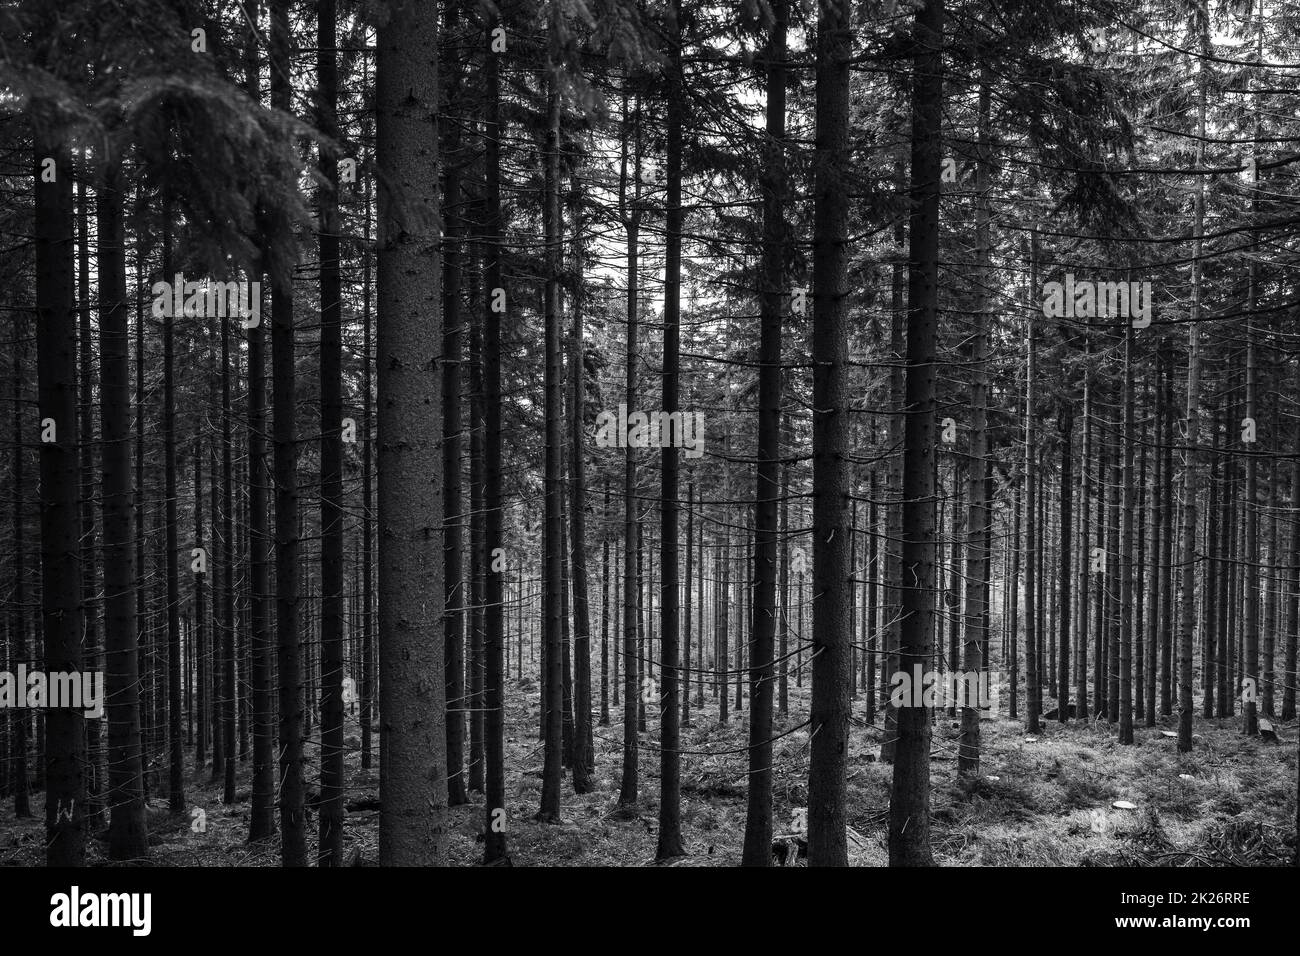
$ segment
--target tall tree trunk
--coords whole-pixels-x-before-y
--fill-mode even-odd
[[[583,295],[582,276],[584,249],[582,230],[583,192],[575,172],[572,193],[573,248],[572,275],[574,285],[572,350],[570,364],[571,391],[570,488],[571,492],[569,514],[574,641],[574,726],[573,783],[575,794],[587,793],[593,788],[594,750],[592,722],[589,587],[586,561],[587,547],[586,529],[587,489],[585,466],[585,406],[586,390],[584,373],[585,349],[583,322]]]
[[[90,171],[84,170],[77,183],[78,252],[79,374],[79,426],[81,585],[84,610],[83,623],[85,629],[83,644],[89,669],[99,671],[104,669],[98,617],[98,575],[96,549],[95,509],[96,495],[95,483],[94,388],[93,355],[89,282],[90,245],[89,232],[89,204],[85,182]],[[99,722],[92,720],[85,725],[87,737],[88,804],[86,812],[88,828],[99,829],[104,825],[106,771],[105,756]]]
[[[1135,533],[1134,522],[1136,484],[1134,471],[1135,417],[1134,371],[1135,357],[1135,333],[1131,321],[1125,324],[1125,347],[1123,393],[1123,441],[1124,445],[1122,486],[1123,504],[1122,516],[1123,520],[1122,541],[1119,553],[1121,571],[1120,594],[1119,701],[1120,713],[1119,743],[1133,744],[1133,672],[1134,630],[1133,626]]]
[[[885,619],[880,674],[880,695],[884,708],[884,730],[879,758],[885,763],[893,763],[897,743],[897,709],[893,705],[890,691],[891,677],[899,672],[898,650],[902,611],[901,599],[903,578],[901,547],[902,529],[902,478],[905,413],[906,311],[906,272],[907,252],[904,247],[906,230],[901,215],[894,229],[894,259],[891,263],[890,410],[887,439],[890,453],[886,482],[887,490],[885,550]],[[905,188],[905,172],[900,159],[895,170],[900,192]]]
[[[165,564],[167,643],[167,729],[169,764],[168,785],[169,811],[174,814],[183,814],[185,810],[180,668],[179,583],[177,562],[178,538],[175,423],[175,385],[174,324],[181,316],[165,314],[162,320],[163,358],[163,405]],[[161,274],[169,281],[173,273],[170,228],[164,225]],[[225,422],[229,421],[228,395],[223,390],[223,407]],[[164,199],[164,220],[169,223],[169,203]],[[222,434],[228,441],[229,433],[227,424]],[[227,634],[231,623],[227,618]],[[229,481],[228,467],[225,480]]]
[[[637,729],[641,695],[639,685],[640,663],[637,658],[637,631],[639,587],[636,560],[639,549],[639,530],[635,449],[625,440],[624,465],[623,678],[624,733],[619,804],[626,807],[636,804],[638,795],[638,746]],[[636,380],[638,357],[638,251],[641,210],[641,173],[640,104],[638,99],[635,119],[628,119],[628,95],[623,93],[623,132],[619,196],[620,216],[626,229],[627,291],[625,370],[625,404],[629,415],[636,407]],[[632,138],[634,194],[628,202],[628,142]]]
[[[67,147],[38,125],[34,142],[34,215],[38,377],[40,495],[42,632],[46,672],[80,672],[83,664],[78,535],[77,331],[72,253],[74,246],[72,164]],[[58,708],[45,711],[45,757],[46,859],[49,866],[83,866],[85,859],[85,719],[81,710]],[[47,181],[42,166],[51,157],[52,181]]]
[[[813,395],[813,591],[819,596],[813,607],[811,733],[808,793],[808,863],[813,866],[847,866],[846,778],[850,705],[849,697],[851,569],[849,565],[849,509],[847,351],[847,205],[842,201],[849,172],[848,115],[852,35],[850,6],[838,0],[819,0],[816,48],[816,149],[814,160],[813,320],[812,325]]]
[[[992,96],[988,66],[982,67],[979,94],[979,153],[976,174],[976,300],[973,307],[971,353],[971,418],[967,494],[967,553],[965,605],[965,638],[963,668],[967,677],[983,670],[983,648],[987,641],[985,582],[989,579],[991,562],[986,543],[990,515],[985,479],[988,468],[987,406],[988,402],[989,272],[989,260],[991,255],[988,138]],[[980,709],[990,703],[983,699],[973,702],[967,699],[962,708],[957,772],[975,775],[979,770],[980,748]],[[1068,473],[1063,488],[1068,496]],[[1068,529],[1064,546],[1068,555]]]
[[[1244,555],[1242,588],[1244,601],[1243,640],[1244,657],[1242,672],[1245,683],[1241,696],[1243,713],[1243,734],[1256,737],[1259,732],[1258,700],[1260,689],[1260,671],[1259,522],[1258,493],[1258,455],[1255,447],[1248,447],[1246,451],[1244,501],[1242,505],[1242,517],[1244,525]],[[1257,358],[1253,323],[1257,306],[1257,261],[1252,255],[1249,269],[1246,338],[1246,400],[1245,415],[1253,430],[1257,420]]]
[[[1173,598],[1174,530],[1177,517],[1177,502],[1174,496],[1173,455],[1174,418],[1173,363],[1171,351],[1167,346],[1161,350],[1162,394],[1161,404],[1164,408],[1162,448],[1162,485],[1161,500],[1166,503],[1162,516],[1162,552],[1164,559],[1161,567],[1160,596],[1161,715],[1166,716],[1172,715],[1173,663],[1173,636],[1175,609]]]
[[[1062,403],[1058,420],[1058,432],[1061,445],[1060,498],[1061,522],[1059,544],[1060,576],[1059,648],[1057,682],[1057,705],[1059,722],[1065,723],[1069,720],[1070,673],[1071,575],[1073,504],[1072,446],[1073,434],[1073,406],[1067,401]]]
[[[902,524],[903,578],[899,669],[907,673],[927,667],[933,640],[935,569],[935,524],[934,503],[936,336],[937,332],[942,101],[943,0],[927,0],[916,16],[912,39],[913,65],[910,245],[908,279],[908,316]],[[889,855],[891,866],[927,866],[933,863],[929,836],[930,710],[922,705],[901,708],[898,715],[898,741],[891,794],[889,829]]]
[[[503,547],[502,474],[502,452],[501,315],[490,302],[499,288],[505,303],[501,264],[503,227],[500,197],[500,143],[502,128],[500,117],[499,58],[492,50],[492,28],[486,33],[485,61],[484,186],[484,282],[489,305],[483,314],[483,410],[484,526],[485,546],[491,554]],[[503,660],[504,642],[502,577],[490,570],[485,583],[483,720],[485,777],[485,830],[484,863],[506,859],[504,690],[505,668]],[[500,25],[499,15],[487,19],[489,29]]]
[[[1215,715],[1216,683],[1224,640],[1220,636],[1221,590],[1226,592],[1226,553],[1222,542],[1227,529],[1226,502],[1219,499],[1226,496],[1226,479],[1221,480],[1220,469],[1225,461],[1219,450],[1220,429],[1216,414],[1211,409],[1210,422],[1213,431],[1212,452],[1207,499],[1207,515],[1205,541],[1204,598],[1202,602],[1203,639],[1202,646],[1203,717],[1209,718]],[[1222,690],[1226,694],[1226,665],[1222,677]]]
[[[682,857],[680,771],[680,639],[679,546],[678,542],[680,449],[676,445],[676,435],[661,451],[661,492],[660,496],[661,556],[660,610],[661,614],[660,765],[660,798],[656,860]],[[667,416],[679,412],[681,257],[683,219],[682,208],[682,159],[685,98],[682,58],[683,13],[681,0],[671,0],[668,16],[667,112],[666,229],[662,393],[663,411]],[[748,848],[751,819],[747,817],[746,844]],[[751,817],[753,788],[762,784],[751,778]]]
[[[8,622],[13,667],[30,663],[28,652],[25,525],[28,511],[25,497],[26,447],[24,436],[24,417],[28,412],[24,398],[25,373],[24,369],[26,321],[22,312],[13,315],[12,366],[13,380],[12,413],[14,444],[12,463],[14,587]],[[30,785],[27,754],[31,723],[28,715],[20,710],[15,715],[11,748],[14,813],[16,819],[31,818]],[[101,288],[101,308],[106,300],[105,290]],[[104,235],[101,229],[101,243]]]
[[[275,711],[275,635],[272,617],[274,604],[270,582],[270,554],[268,520],[268,489],[271,485],[266,448],[266,337],[261,321],[248,328],[248,361],[249,367],[248,400],[249,522],[251,613],[250,619],[253,770],[251,793],[250,841],[271,840],[275,831],[276,750]],[[260,281],[260,276],[254,274],[253,281]]]
[[[563,735],[563,665],[561,641],[563,572],[561,499],[563,490],[561,471],[563,452],[562,423],[563,414],[559,288],[559,128],[560,124],[559,67],[549,56],[546,66],[546,90],[547,112],[543,210],[545,251],[544,332],[545,373],[544,380],[545,436],[543,566],[545,581],[543,608],[544,630],[544,666],[541,684],[544,735],[542,789],[538,819],[550,823],[559,822]],[[558,9],[552,8],[549,28],[552,45],[558,35]]]
[[[100,341],[100,401],[102,441],[105,620],[104,643],[108,757],[109,857],[115,860],[141,860],[148,856],[148,846],[141,759],[138,654],[135,596],[139,584],[132,541],[134,526],[133,509],[130,380],[122,173],[116,161],[106,169],[97,207]],[[25,766],[21,764],[20,792],[25,793]],[[26,748],[20,735],[17,745]],[[196,514],[201,512],[196,495]]]
[[[1190,752],[1192,748],[1194,606],[1195,594],[1198,443],[1200,439],[1199,418],[1201,287],[1205,207],[1204,184],[1199,178],[1196,185],[1193,230],[1193,252],[1191,270],[1191,299],[1188,329],[1188,361],[1185,450],[1183,458],[1183,520],[1180,562],[1181,572],[1179,600],[1179,752]],[[1208,75],[1205,60],[1200,61],[1197,77],[1198,88],[1196,159],[1198,169],[1204,161]],[[1198,2],[1194,22],[1202,58],[1209,53],[1208,10],[1204,2]]]
[[[1296,428],[1295,453],[1291,475],[1290,498],[1292,511],[1290,544],[1287,554],[1290,568],[1287,577],[1286,646],[1283,697],[1281,720],[1289,720],[1295,718],[1297,685],[1297,647],[1300,628],[1300,520],[1295,516],[1300,515],[1300,422]],[[1300,361],[1297,361],[1295,379],[1298,394],[1300,392]]]
[[[343,637],[343,492],[341,287],[339,250],[338,163],[333,147],[321,142],[317,166],[323,181],[317,188],[317,203],[320,309],[320,564],[321,586],[320,650],[320,789],[318,866],[343,865],[344,778]],[[338,95],[335,0],[317,0],[317,29],[318,129],[331,138],[338,137],[336,115]]]
[[[266,436],[266,341],[260,297],[261,263],[250,274],[249,279],[258,283],[258,321],[248,326],[248,357],[247,440],[249,480],[249,544],[251,607],[249,637],[251,654],[250,669],[252,708],[253,763],[249,842],[270,841],[275,833],[276,746],[275,729],[273,601],[270,589],[268,514],[269,475]],[[256,28],[258,4],[250,7],[251,21],[245,51],[246,87],[252,99],[260,101],[260,69]],[[199,497],[196,463],[196,503]]]
[[[1079,499],[1080,519],[1077,536],[1078,542],[1077,609],[1076,698],[1076,715],[1081,721],[1089,718],[1088,688],[1089,584],[1091,517],[1090,465],[1092,458],[1092,436],[1091,407],[1094,389],[1091,363],[1092,341],[1089,330],[1082,331],[1085,352],[1082,455],[1080,463]]]
[[[760,293],[761,316],[758,381],[757,460],[754,514],[754,590],[751,604],[749,778],[745,834],[742,863],[747,866],[770,866],[773,825],[772,714],[775,668],[773,663],[777,613],[778,507],[781,467],[781,342],[784,251],[785,159],[785,69],[788,8],[785,0],[774,0],[772,7],[773,24],[766,55],[766,108],[767,156],[764,164],[763,201],[763,236]]]
[[[306,824],[303,777],[303,725],[305,702],[303,695],[298,596],[299,511],[296,466],[296,444],[293,292],[291,276],[276,277],[272,289],[272,366],[273,460],[275,495],[276,633],[278,677],[279,751],[279,796],[282,864],[286,866],[306,866]],[[271,99],[274,109],[290,109],[290,44],[288,0],[273,0],[271,7]]]
[[[463,565],[463,530],[466,526],[462,490],[462,360],[464,331],[461,310],[461,261],[462,247],[460,122],[449,122],[443,126],[445,163],[443,204],[444,212],[443,277],[444,368],[442,402],[443,437],[442,456],[445,527],[444,556],[444,663],[446,684],[448,805],[457,806],[468,802],[465,771],[465,716],[466,712],[464,580]],[[453,56],[459,56],[459,50],[452,44],[456,35],[458,3],[446,3],[444,35]],[[451,116],[459,107],[451,88],[444,88],[444,110]]]
[[[362,426],[363,439],[362,460],[362,601],[362,677],[360,698],[361,769],[370,769],[372,765],[372,730],[375,690],[374,591],[374,559],[373,450],[374,442],[372,411],[374,405],[371,304],[371,252],[370,214],[372,193],[369,172],[365,172],[362,260],[363,283]]]
[[[1036,450],[1036,418],[1034,405],[1036,378],[1036,340],[1037,316],[1031,311],[1028,321],[1027,342],[1024,476],[1025,486],[1025,630],[1027,731],[1031,734],[1039,733],[1040,701],[1040,661],[1038,653],[1037,572],[1038,535],[1036,498],[1037,474],[1033,463]],[[1030,301],[1038,293],[1038,232],[1036,226],[1031,233]]]
[[[381,809],[379,833],[380,859],[383,865],[437,865],[446,862],[446,749],[442,630],[442,505],[439,468],[440,418],[429,414],[440,398],[442,373],[438,235],[438,33],[435,7],[406,0],[391,7],[389,21],[379,29],[377,67],[377,160],[380,187],[378,398],[379,463],[380,718],[383,731],[380,753]]]
[[[238,692],[235,679],[235,636],[237,625],[235,610],[235,565],[239,548],[234,535],[234,518],[233,423],[230,340],[230,316],[220,318],[222,371],[221,382],[222,423],[221,520],[223,546],[221,616],[221,649],[219,662],[223,692],[220,697],[220,719],[223,747],[223,804],[235,803],[236,751],[236,717],[235,710]],[[168,538],[172,537],[168,524]]]
[[[611,570],[610,557],[610,490],[608,476],[604,481],[604,506],[601,525],[602,549],[601,594],[602,608],[600,710],[600,726],[610,726],[609,702],[609,640],[610,602],[609,587]],[[683,718],[683,723],[689,723],[688,711]],[[688,581],[690,576],[688,563]]]
[[[1008,655],[1009,660],[1008,669],[1010,678],[1009,717],[1014,720],[1018,715],[1019,669],[1019,587],[1022,552],[1021,544],[1022,486],[1026,480],[1022,478],[1016,482],[1012,509],[1012,528],[1009,546],[1011,550],[1009,593]]]
[[[1163,523],[1168,514],[1168,500],[1160,497],[1163,481],[1163,460],[1157,443],[1154,457],[1154,472],[1150,490],[1150,534],[1147,589],[1149,596],[1146,612],[1147,617],[1145,659],[1145,700],[1144,722],[1147,727],[1156,727],[1159,632],[1160,615],[1168,612],[1162,602],[1159,585],[1163,566],[1170,558],[1161,552]],[[1160,399],[1158,388],[1153,391],[1155,420],[1151,433],[1152,440],[1159,442],[1165,410]]]
[[[690,709],[691,705],[691,687],[693,676],[691,648],[692,644],[692,581],[694,569],[694,518],[695,506],[694,483],[688,485],[687,515],[685,540],[686,550],[686,562],[683,593],[682,651],[683,651],[681,700],[681,727],[691,727]]]

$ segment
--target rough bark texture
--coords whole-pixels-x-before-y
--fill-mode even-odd
[[[100,340],[100,402],[102,435],[105,623],[104,638],[108,761],[109,857],[115,860],[142,860],[149,854],[142,777],[135,593],[138,584],[132,537],[134,528],[129,351],[121,168],[113,164],[106,173],[98,204],[98,256]]]
[[[436,8],[408,0],[394,5],[388,23],[379,30],[377,73],[377,159],[380,187],[378,384],[379,638],[381,746],[380,753],[380,860],[383,865],[438,865],[446,860],[445,697],[442,627],[442,505],[440,479],[441,326],[438,233],[438,58]]]
[[[810,866],[847,866],[846,807],[846,773],[850,708],[849,683],[851,662],[849,620],[852,585],[849,561],[849,471],[845,453],[849,433],[847,381],[847,204],[849,76],[851,42],[850,7],[844,0],[820,0],[816,48],[816,145],[814,163],[813,309],[812,338],[813,380],[813,594],[811,737],[808,794],[808,861]]]
[[[917,13],[913,35],[912,155],[906,398],[907,415],[904,438],[902,554],[904,580],[898,668],[906,672],[927,667],[932,648],[935,575],[934,463],[935,459],[935,355],[937,326],[941,149],[943,0],[929,0]],[[891,793],[889,852],[891,865],[914,866],[932,865],[929,831],[930,710],[922,705],[899,708],[897,749]]]

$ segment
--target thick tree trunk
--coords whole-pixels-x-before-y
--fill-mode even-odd
[[[819,0],[816,52],[816,150],[814,158],[813,316],[812,329],[813,393],[813,591],[819,596],[813,607],[811,733],[808,793],[808,863],[813,866],[847,866],[846,779],[850,704],[848,683],[851,664],[849,622],[852,570],[849,566],[849,509],[847,351],[847,205],[843,201],[849,169],[848,121],[851,41],[850,5],[839,0]]]
[[[296,466],[296,446],[293,291],[290,278],[275,281],[272,290],[273,461],[275,494],[276,628],[279,730],[279,796],[282,862],[284,866],[306,866],[306,825],[303,778],[303,697],[298,598],[299,511]],[[274,0],[271,9],[271,99],[274,108],[286,110],[290,107],[289,63],[290,59],[289,0]]]
[[[463,237],[459,122],[449,122],[443,127],[445,170],[444,176],[443,311],[444,370],[442,396],[443,445],[442,456],[445,528],[444,555],[444,662],[446,686],[448,805],[457,806],[468,802],[465,771],[466,693],[465,668],[465,585],[463,568],[464,530],[468,521],[463,508],[462,477],[462,362],[464,331],[461,310],[461,261]],[[458,3],[447,3],[444,10],[444,39],[450,41],[455,37]],[[451,89],[444,89],[444,111],[453,115],[459,107]],[[449,45],[449,53],[458,56],[460,50]]]
[[[148,850],[140,742],[138,650],[134,594],[139,585],[132,541],[134,531],[129,353],[122,174],[116,162],[107,168],[97,207],[100,344],[100,399],[102,442],[105,622],[104,638],[108,760],[109,858],[120,861],[145,859]],[[25,793],[25,766],[21,764],[20,793]],[[26,747],[22,736],[17,744]]]
[[[890,688],[892,677],[899,672],[898,650],[902,611],[901,598],[903,577],[901,549],[902,527],[902,470],[905,414],[906,308],[906,252],[904,245],[906,230],[900,216],[894,231],[895,255],[891,264],[890,397],[887,440],[890,453],[886,480],[887,500],[886,511],[884,608],[885,624],[883,631],[880,677],[880,695],[884,709],[884,730],[879,757],[883,763],[893,763],[897,742],[897,711],[892,702]],[[900,159],[896,171],[900,192],[905,188],[904,170]]]
[[[90,217],[86,186],[87,170],[77,182],[78,255],[79,371],[79,428],[81,583],[82,590],[85,661],[89,670],[102,671],[104,667],[99,623],[98,570],[95,521],[96,487],[94,416],[94,381],[89,278],[90,249],[89,228]],[[86,723],[88,790],[87,826],[95,830],[104,826],[106,771],[104,747],[99,720]],[[180,746],[183,762],[183,740]]]
[[[378,390],[379,478],[380,715],[381,723],[380,775],[382,800],[379,833],[380,862],[384,865],[439,865],[446,861],[446,751],[442,627],[442,504],[440,482],[441,417],[429,412],[440,400],[442,371],[438,232],[438,30],[434,6],[405,0],[394,5],[378,37],[376,111],[380,193]]]
[[[67,148],[38,126],[34,144],[34,218],[37,328],[40,494],[42,632],[46,672],[81,672],[83,663],[78,527],[77,330],[72,253],[74,248],[72,165]],[[49,866],[83,866],[85,859],[85,718],[79,709],[50,709],[45,712],[45,759],[46,859]],[[53,157],[53,181],[46,181],[41,164]]]
[[[266,439],[266,329],[260,319],[248,328],[248,373],[247,430],[249,507],[248,534],[251,602],[249,631],[253,761],[249,842],[270,841],[275,833],[276,746],[275,731],[273,601],[270,589],[268,514],[268,489],[270,485]],[[256,30],[250,24],[245,47],[246,88],[253,99],[260,101],[260,68]],[[251,271],[248,279],[259,283],[258,315],[263,312],[260,297],[261,267]],[[199,498],[196,437],[196,503]],[[251,8],[254,25],[257,18],[257,5]]]
[[[927,0],[916,16],[913,34],[913,63],[910,245],[908,279],[908,318],[902,524],[903,578],[899,669],[908,673],[927,667],[932,648],[935,575],[935,528],[934,497],[936,344],[938,311],[940,176],[942,161],[941,127],[943,98],[942,49],[944,26],[943,0]],[[891,866],[927,866],[933,863],[929,837],[930,709],[923,706],[900,707],[889,825],[889,855]]]
[[[754,584],[750,622],[750,669],[749,785],[742,865],[770,867],[772,859],[773,806],[772,731],[775,636],[777,622],[778,500],[780,495],[781,455],[781,376],[785,181],[785,68],[788,9],[785,0],[774,0],[772,6],[773,24],[767,52],[766,75],[766,112],[767,154],[764,165],[763,200],[763,235],[760,296],[761,315],[758,381],[757,460],[754,514]]]

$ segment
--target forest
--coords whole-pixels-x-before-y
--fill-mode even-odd
[[[1300,865],[1300,724],[1296,715],[1300,571],[1300,2],[1293,0],[194,0],[0,0],[0,867],[609,866],[1271,867]]]

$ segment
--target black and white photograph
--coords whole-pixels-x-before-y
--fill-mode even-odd
[[[1299,865],[1297,636],[1300,631],[1300,0],[0,0],[0,879],[42,889],[30,925],[149,936],[170,888],[246,888],[253,917],[273,890],[338,894],[327,877],[263,883],[276,868],[940,868],[1049,899],[1047,868],[1084,874],[1099,939],[1168,927],[1242,940],[1271,923],[1249,881]],[[686,874],[663,877],[687,900],[699,892]]]

